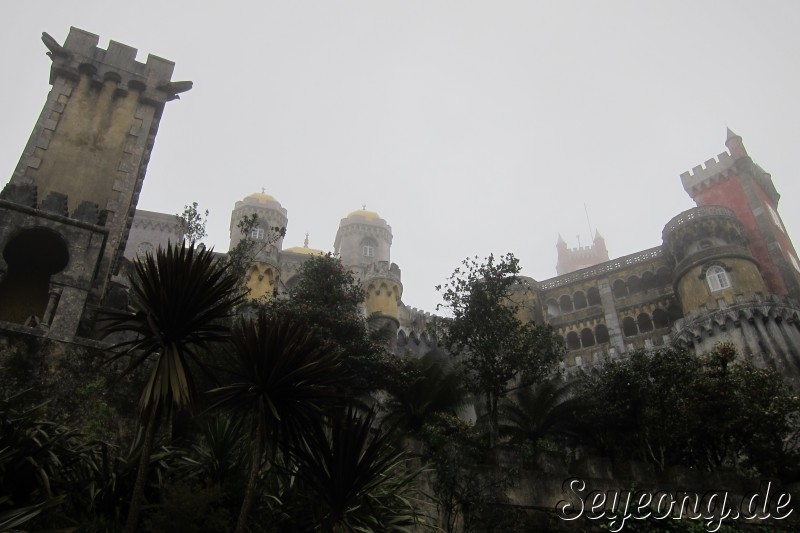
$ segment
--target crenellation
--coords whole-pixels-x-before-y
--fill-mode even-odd
[[[719,177],[734,166],[734,160],[729,152],[722,152],[715,158],[707,160],[704,165],[700,165],[696,166],[690,171],[685,172],[680,175],[683,186],[686,191],[691,193],[691,190],[706,183],[706,182]]]

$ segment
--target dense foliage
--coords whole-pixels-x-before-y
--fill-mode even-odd
[[[582,394],[586,407],[582,412],[587,429],[586,440],[606,453],[638,458],[652,463],[660,470],[672,465],[681,465],[708,470],[724,467],[756,472],[761,475],[791,480],[798,479],[798,426],[800,400],[774,369],[756,367],[750,362],[737,357],[735,348],[729,344],[719,344],[712,352],[699,356],[680,350],[666,350],[651,354],[636,352],[627,359],[605,363],[598,376],[588,377],[582,385]]]
[[[465,369],[466,385],[472,392],[484,396],[490,427],[490,441],[493,446],[497,442],[499,430],[499,400],[514,390],[536,383],[550,374],[563,355],[563,349],[550,327],[519,319],[526,296],[524,281],[519,277],[520,268],[518,260],[510,253],[497,260],[491,255],[482,262],[477,259],[465,259],[443,286],[436,287],[442,292],[444,308],[453,316],[440,324],[439,334],[448,350],[459,357]]]

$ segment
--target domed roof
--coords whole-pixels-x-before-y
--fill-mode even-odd
[[[259,203],[278,202],[276,198],[268,194],[256,192],[247,196],[246,199],[253,199],[258,201]]]
[[[359,216],[364,218],[368,220],[377,220],[381,218],[378,213],[373,211],[369,211],[365,209],[361,209],[359,210],[353,211],[348,214],[346,218],[350,219]]]
[[[308,255],[323,255],[326,253],[322,250],[306,247],[296,246],[284,250],[284,252],[287,252]]]

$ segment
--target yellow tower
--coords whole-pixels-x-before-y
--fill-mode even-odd
[[[281,230],[286,228],[288,220],[287,212],[275,198],[263,192],[254,193],[237,202],[231,216],[230,231],[230,249],[233,249],[244,240],[251,244],[248,248],[249,263],[246,273],[246,285],[249,290],[249,299],[270,299],[277,290],[280,280],[279,260],[283,242],[283,234]],[[241,222],[256,215],[256,224],[247,228],[247,235],[243,234]]]

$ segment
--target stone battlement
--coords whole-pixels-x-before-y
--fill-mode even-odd
[[[177,94],[191,89],[192,85],[191,81],[172,82],[171,78],[175,65],[172,61],[150,54],[145,64],[136,60],[137,49],[111,40],[107,49],[98,48],[99,36],[72,26],[65,42],[61,45],[47,33],[42,33],[42,40],[49,50],[48,55],[53,62],[51,70],[50,83],[54,83],[58,76],[63,76],[69,79],[77,79],[81,74],[91,76],[93,81],[100,83],[109,80],[117,81],[120,90],[138,90],[142,99],[153,102],[162,103],[178,98]]]
[[[716,159],[713,158],[708,160],[702,165],[695,166],[691,171],[684,172],[680,176],[684,189],[691,194],[692,190],[710,180],[717,177],[734,166],[734,161],[730,153],[724,152],[718,155]]]

